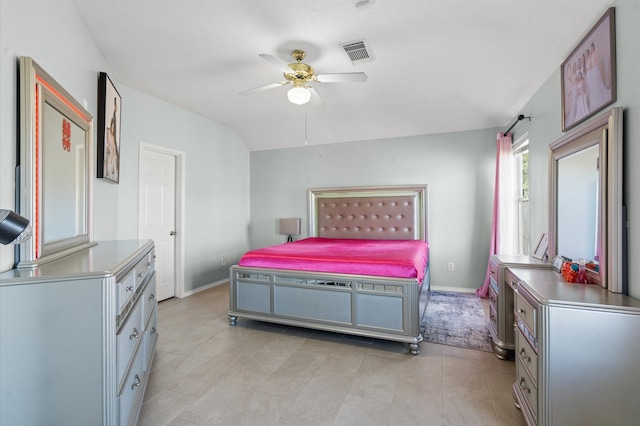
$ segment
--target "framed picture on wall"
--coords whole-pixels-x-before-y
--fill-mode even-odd
[[[562,120],[562,130],[565,131],[577,125],[616,100],[616,66],[615,43],[615,8],[610,8],[572,52],[566,60],[561,64]]]
[[[112,183],[119,183],[120,153],[121,104],[122,100],[117,90],[106,73],[100,71],[98,81],[98,109],[97,142],[97,177]]]

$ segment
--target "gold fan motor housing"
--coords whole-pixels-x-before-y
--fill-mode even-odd
[[[302,86],[306,82],[314,80],[315,77],[313,68],[307,64],[300,62],[306,57],[306,52],[299,50],[295,50],[291,52],[291,56],[296,60],[296,62],[288,64],[289,68],[291,68],[293,72],[289,73],[284,73],[284,77],[289,81],[293,82],[295,86]]]

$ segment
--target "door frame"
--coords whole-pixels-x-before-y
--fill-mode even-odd
[[[175,245],[175,263],[174,267],[175,279],[175,297],[184,298],[185,264],[185,174],[186,152],[147,143],[139,141],[138,169],[138,237],[140,237],[139,231],[142,220],[141,216],[142,190],[140,173],[142,160],[143,160],[145,151],[151,151],[173,156],[175,159],[175,224],[176,228]]]

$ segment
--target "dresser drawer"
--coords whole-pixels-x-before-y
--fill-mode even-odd
[[[154,252],[152,251],[148,254],[135,265],[134,271],[136,279],[136,284],[139,288],[153,269],[154,263]]]
[[[117,371],[118,383],[120,386],[128,367],[132,361],[132,358],[139,344],[143,339],[143,310],[141,301],[138,298],[138,302],[130,312],[125,322],[120,329],[116,337],[117,356]]]
[[[516,340],[516,356],[521,365],[527,370],[534,384],[537,386],[538,362],[538,356],[528,341],[518,329]]]
[[[493,286],[490,286],[489,290],[489,300],[490,306],[492,306],[497,312],[498,300],[498,295],[496,291],[494,290]]]
[[[134,424],[138,413],[134,413],[134,406],[138,411],[141,404],[136,404],[136,400],[141,400],[146,378],[143,367],[143,351],[138,351],[134,359],[121,391],[118,396],[118,411],[119,425],[123,426],[130,424]]]
[[[525,370],[519,358],[516,358],[516,376],[517,380],[515,385],[522,398],[519,399],[524,401],[527,406],[522,409],[527,409],[532,415],[532,416],[537,422],[538,406],[538,392],[537,388]]]
[[[155,282],[155,274],[152,270],[152,275],[144,290],[142,298],[142,302],[143,306],[144,314],[143,318],[145,323],[149,320],[150,315],[157,305],[156,291]]]
[[[143,345],[144,351],[144,363],[143,368],[146,373],[151,369],[151,365],[153,358],[158,337],[157,320],[157,308],[154,308],[149,319],[145,329]]]
[[[491,279],[492,279],[496,282],[498,282],[498,265],[495,264],[491,261],[490,260],[489,267],[489,271]]]
[[[515,311],[519,318],[525,323],[533,338],[536,339],[538,338],[537,334],[536,323],[536,309],[528,302],[524,299],[520,293],[517,293],[515,303]]]
[[[116,283],[116,291],[117,295],[118,305],[117,315],[121,315],[125,306],[131,301],[133,296],[134,296],[136,287],[135,282],[135,275],[133,271]]]
[[[506,269],[505,276],[505,281],[509,287],[510,287],[515,290],[517,289],[518,284],[518,280],[516,276],[508,269]]]
[[[498,322],[498,318],[495,306],[491,304],[489,306],[489,320],[490,330],[494,339],[497,339]]]

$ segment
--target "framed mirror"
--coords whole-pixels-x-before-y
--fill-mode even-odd
[[[549,257],[562,256],[573,260],[586,259],[589,283],[598,284],[614,292],[626,292],[626,265],[624,253],[623,238],[626,231],[622,201],[623,183],[622,168],[622,108],[614,108],[601,114],[550,145],[549,156]]]
[[[92,236],[92,138],[93,120],[92,115],[30,57],[20,57],[20,140],[16,205],[21,215],[30,219],[33,229],[33,237],[20,246],[17,267],[32,267],[93,245]]]

